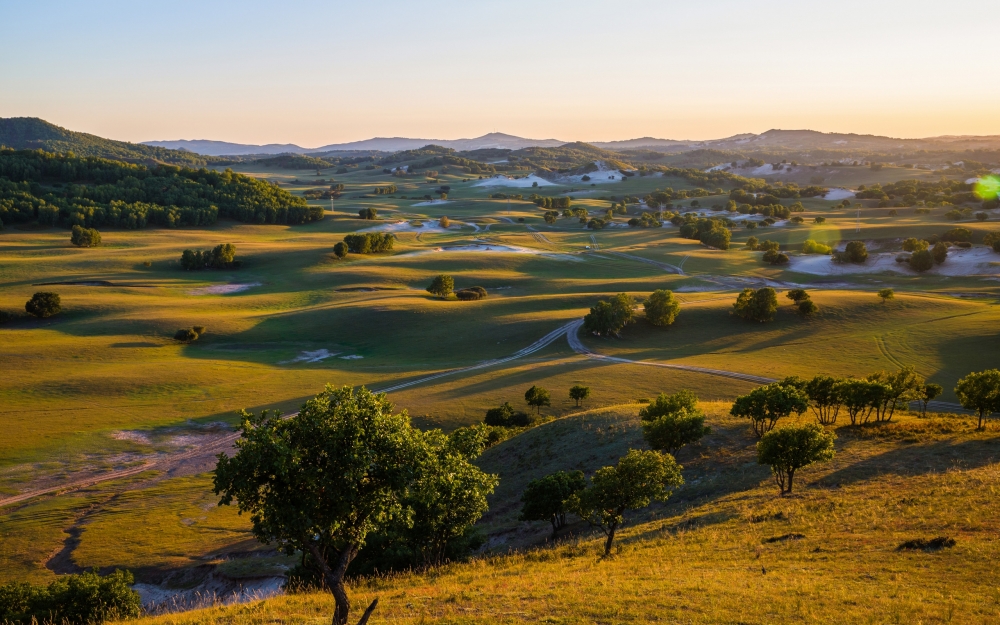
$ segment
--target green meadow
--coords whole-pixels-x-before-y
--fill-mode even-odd
[[[490,198],[494,193],[572,197],[573,206],[602,214],[616,198],[696,185],[662,176],[637,176],[623,182],[538,187],[485,186],[478,176],[442,174],[433,182],[358,169],[344,175],[233,165],[234,170],[270,180],[297,194],[326,187],[331,176],[346,187],[340,199],[310,201],[327,209],[325,219],[302,225],[250,225],[226,221],[204,228],[106,230],[101,248],[75,248],[67,230],[15,225],[0,233],[0,310],[19,311],[36,291],[57,291],[64,311],[48,319],[17,318],[1,327],[3,434],[0,438],[0,497],[149,461],[191,446],[192,435],[235,424],[238,409],[293,411],[327,384],[381,388],[511,355],[586,313],[600,299],[623,291],[641,299],[657,289],[673,289],[682,306],[675,325],[657,329],[640,319],[617,338],[583,337],[590,351],[632,360],[700,366],[766,377],[864,374],[909,365],[946,389],[941,399],[953,403],[957,378],[995,365],[999,314],[993,270],[951,275],[893,272],[817,274],[762,263],[760,253],[741,249],[749,236],[777,241],[794,256],[806,238],[829,244],[864,239],[873,250],[899,251],[901,240],[968,226],[979,241],[992,222],[944,220],[942,207],[923,215],[904,208],[894,217],[864,201],[858,229],[857,205],[805,198],[804,223],[734,230],[731,249],[723,252],[679,236],[676,228],[628,228],[626,214],[605,230],[591,231],[573,217],[547,224],[531,201]],[[845,429],[836,462],[811,472],[803,495],[777,502],[768,471],[754,464],[746,429],[726,414],[731,400],[754,386],[748,382],[693,372],[591,359],[573,352],[564,336],[540,350],[503,364],[448,375],[389,393],[419,426],[449,430],[481,421],[485,410],[507,400],[522,408],[524,390],[535,384],[551,390],[550,421],[487,451],[480,463],[502,477],[482,529],[504,538],[495,551],[527,549],[433,572],[355,581],[351,598],[383,597],[378,616],[389,622],[505,622],[646,621],[721,622],[782,622],[807,603],[816,621],[836,612],[857,623],[865,605],[876,607],[874,622],[988,622],[997,612],[993,590],[975,591],[996,555],[984,485],[995,478],[989,449],[996,432],[974,433],[966,417],[902,418],[897,425],[869,438]],[[127,567],[156,583],[179,571],[226,571],[234,577],[275,574],[286,563],[251,537],[247,520],[216,504],[207,467],[182,475],[155,470],[0,509],[0,579],[52,580],[55,570]],[[692,470],[678,499],[635,519],[613,560],[597,561],[597,542],[580,526],[574,539],[543,550],[544,528],[527,530],[514,518],[526,480],[560,468],[595,470],[639,444],[637,403],[684,388],[694,390],[709,410],[715,437],[677,457]],[[159,619],[180,624],[328,621],[329,597],[307,595]],[[781,305],[775,322],[747,324],[729,313],[741,288],[776,284]],[[397,235],[393,252],[337,258],[332,249],[346,234],[382,228]],[[234,243],[241,268],[187,272],[180,269],[181,252]],[[962,536],[958,549],[935,555],[894,554],[902,539],[939,533]],[[912,170],[851,168],[824,184],[852,186],[930,175]],[[436,274],[453,275],[456,288],[482,286],[490,293],[481,301],[440,300],[425,290]],[[820,311],[808,319],[795,314],[782,292],[797,284],[809,290]],[[681,213],[726,203],[726,194],[679,201]],[[567,393],[577,383],[592,387],[592,397],[578,409]],[[195,343],[177,342],[173,333],[194,325],[208,328]],[[935,458],[931,469],[917,470],[923,447]],[[895,288],[896,298],[883,304],[875,291]],[[378,220],[359,219],[360,208],[377,208]],[[427,201],[443,184],[449,186],[447,200]],[[371,195],[386,184],[398,184],[392,196]],[[235,554],[253,554],[252,564],[233,565]],[[782,534],[804,534],[801,540],[766,542]],[[920,585],[942,599],[931,602],[914,590]],[[915,517],[913,501],[935,502]],[[858,552],[871,556],[859,570],[852,560]]]

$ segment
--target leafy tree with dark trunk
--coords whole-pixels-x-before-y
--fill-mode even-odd
[[[484,423],[489,426],[500,427],[524,427],[528,426],[532,423],[532,419],[529,414],[515,410],[509,402],[504,402],[500,407],[488,409],[484,419]]]
[[[752,428],[758,438],[773,429],[777,421],[794,413],[801,414],[808,408],[808,399],[804,391],[791,385],[775,382],[754,389],[746,395],[737,397],[731,409],[730,414],[737,417],[748,418],[751,422]]]
[[[875,410],[876,422],[890,421],[897,406],[904,406],[911,401],[918,399],[923,389],[924,379],[917,374],[913,366],[907,365],[894,372],[879,371],[866,377],[868,381],[884,384],[885,389]]]
[[[887,387],[880,382],[873,382],[866,380],[846,379],[838,382],[838,390],[844,409],[846,409],[852,425],[861,425],[867,423],[871,414],[881,403],[882,399],[888,392]]]
[[[973,372],[959,380],[954,390],[964,408],[975,411],[979,414],[978,429],[983,430],[985,417],[1000,410],[1000,370],[990,369],[980,372]]]
[[[877,294],[879,298],[881,298],[883,304],[889,300],[894,299],[894,293],[893,289],[889,288],[884,288],[879,290]]]
[[[426,289],[428,292],[443,299],[453,292],[454,286],[454,280],[450,275],[442,274],[435,277],[431,284]]]
[[[549,521],[553,529],[552,535],[555,537],[559,529],[565,526],[569,500],[587,486],[583,471],[576,471],[570,472],[560,471],[538,479],[534,480],[529,483],[521,498],[523,505],[520,517],[521,521]]]
[[[943,388],[941,385],[934,383],[926,383],[920,391],[919,399],[921,403],[922,410],[922,414],[926,415],[928,403],[933,400],[943,392]]]
[[[745,289],[741,292],[733,306],[733,314],[749,321],[763,322],[772,320],[779,307],[775,290],[769,286],[756,290],[749,288]]]
[[[867,247],[863,241],[852,241],[847,244],[844,252],[841,257],[844,261],[859,264],[863,263],[867,260],[868,254]]]
[[[841,380],[829,376],[817,375],[806,384],[805,391],[811,403],[810,406],[816,416],[819,423],[823,425],[832,425],[836,423],[839,411],[843,403],[843,399],[841,395]]]
[[[606,536],[604,556],[610,555],[616,531],[624,521],[624,512],[644,508],[654,501],[666,501],[672,493],[672,489],[683,484],[681,469],[672,456],[655,451],[641,451],[632,449],[613,466],[607,466],[597,470],[591,480],[591,484],[570,500],[570,510],[575,512],[593,526],[598,527]]]
[[[944,242],[939,242],[934,245],[931,253],[932,253],[935,264],[942,264],[946,259],[948,252],[948,247]]]
[[[634,320],[634,309],[636,305],[633,297],[621,292],[609,301],[601,300],[590,311],[585,317],[583,327],[585,331],[602,336],[613,334],[618,337],[622,329]]]
[[[569,391],[570,398],[575,400],[577,408],[581,405],[581,402],[589,397],[591,393],[590,387],[578,385],[574,385]]]
[[[61,310],[61,299],[58,294],[50,292],[36,292],[25,305],[26,312],[37,318],[47,318],[59,313]]]
[[[711,432],[711,428],[704,426],[705,417],[701,410],[697,408],[697,398],[694,393],[688,390],[682,390],[672,395],[660,394],[656,400],[641,410],[639,414],[642,421],[643,437],[653,449],[667,452],[673,454],[685,445],[696,442]]]
[[[345,625],[350,607],[343,578],[369,533],[382,528],[403,511],[403,501],[419,473],[423,447],[420,432],[411,427],[407,413],[393,413],[385,394],[374,394],[363,387],[358,390],[328,386],[325,391],[309,401],[292,418],[282,419],[278,411],[264,411],[259,415],[241,411],[241,435],[232,458],[220,453],[214,480],[215,493],[221,495],[220,505],[236,504],[241,512],[250,514],[254,536],[264,543],[277,543],[288,555],[299,550],[311,555],[336,603],[333,625]],[[365,623],[377,603],[376,599],[359,623]]]
[[[550,399],[549,392],[545,389],[537,386],[533,386],[527,390],[524,395],[525,400],[528,405],[536,408],[536,411],[539,415],[541,406],[550,406]]]
[[[643,304],[646,319],[652,324],[658,326],[667,326],[672,324],[678,315],[680,306],[672,292],[668,290],[658,289],[652,293],[648,299]]]
[[[793,491],[793,480],[796,471],[815,462],[829,460],[834,457],[834,434],[826,432],[819,424],[808,424],[800,427],[787,426],[765,433],[757,443],[758,463],[770,466],[782,495],[789,494]]]

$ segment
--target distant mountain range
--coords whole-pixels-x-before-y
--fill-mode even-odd
[[[527,147],[556,147],[568,142],[553,139],[536,140],[522,138],[501,133],[490,133],[477,138],[450,140],[406,138],[378,138],[338,144],[332,144],[314,148],[305,148],[291,144],[269,144],[265,145],[243,144],[204,140],[149,141],[143,145],[172,149],[186,150],[208,156],[293,153],[298,154],[307,154],[337,151],[376,151],[393,152],[420,148],[432,144],[450,148],[460,151],[489,148],[521,149]]]
[[[231,156],[291,154],[318,154],[334,152],[393,152],[424,147],[433,144],[461,151],[495,148],[516,150],[534,147],[559,147],[570,143],[555,139],[532,139],[494,132],[476,138],[451,140],[408,138],[380,138],[308,148],[290,144],[257,145],[205,140],[154,141],[138,144],[112,140],[85,133],[71,131],[37,118],[0,118],[0,145],[20,149],[41,149],[54,152],[71,151],[80,156],[97,156],[135,162],[154,161],[199,167],[218,157]],[[621,141],[595,142],[588,145],[610,151],[649,150],[676,154],[708,149],[743,154],[793,152],[845,152],[849,154],[914,152],[920,150],[950,152],[970,150],[1000,150],[1000,136],[945,136],[916,139],[900,139],[883,136],[820,132],[809,130],[770,130],[760,134],[745,133],[721,139],[700,141],[662,139],[646,137]]]
[[[759,134],[746,133],[715,140],[676,140],[647,137],[620,141],[590,142],[593,146],[608,150],[618,151],[642,149],[669,152],[681,152],[699,149],[733,150],[737,151],[814,150],[854,150],[883,152],[925,150],[937,150],[1000,149],[1000,136],[946,136],[916,139],[900,139],[882,136],[839,133],[826,133],[809,130],[779,130],[775,129]],[[378,138],[311,148],[305,148],[292,144],[253,145],[201,140],[153,141],[143,145],[185,150],[208,156],[291,153],[310,154],[338,151],[377,151],[392,152],[419,148],[431,144],[462,151],[491,148],[521,149],[531,147],[557,147],[569,142],[553,139],[529,139],[501,133],[490,133],[477,138],[452,140],[401,138]]]

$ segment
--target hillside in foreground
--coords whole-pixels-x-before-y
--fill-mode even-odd
[[[626,517],[630,521],[611,558],[601,559],[601,541],[578,523],[563,540],[429,571],[352,580],[352,623],[375,596],[381,600],[372,623],[756,623],[819,622],[872,623],[986,623],[1000,617],[992,575],[1000,552],[994,490],[997,479],[997,425],[977,433],[971,417],[899,415],[891,424],[865,428],[837,427],[837,456],[833,461],[804,469],[795,495],[781,497],[767,469],[755,464],[754,441],[745,424],[727,415],[728,403],[703,404],[714,432],[699,445],[678,452],[686,483],[666,505]],[[511,523],[521,484],[556,467],[591,470],[630,447],[641,447],[636,404],[583,412],[535,428],[489,451],[481,463],[500,473],[502,486],[491,503],[491,531]],[[257,603],[145,618],[143,624],[328,623],[334,602],[328,594],[289,595]],[[545,537],[546,528],[513,522],[509,544]],[[954,547],[932,550],[900,548],[909,540],[954,538]]]

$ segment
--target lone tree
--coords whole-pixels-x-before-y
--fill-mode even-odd
[[[894,293],[893,289],[889,288],[884,288],[879,290],[877,294],[879,298],[881,298],[883,305],[889,300],[894,299]]]
[[[673,454],[685,445],[696,442],[711,432],[711,428],[704,426],[705,417],[701,410],[697,408],[697,396],[689,390],[682,390],[672,395],[660,394],[656,400],[640,411],[644,439],[653,449],[667,452]]]
[[[624,511],[645,508],[653,501],[666,501],[672,493],[672,489],[683,484],[681,469],[672,456],[655,451],[641,451],[632,449],[618,461],[617,466],[607,466],[597,470],[591,480],[591,484],[571,500],[570,509],[593,526],[598,527],[606,536],[604,555],[609,556],[616,531],[624,521]]]
[[[348,253],[348,247],[345,242],[341,241],[334,245],[333,250],[334,254],[338,259],[342,259],[346,257]]]
[[[767,433],[757,442],[758,463],[770,466],[780,490],[781,495],[790,494],[793,489],[793,481],[796,470],[815,462],[829,460],[834,457],[834,446],[835,434],[826,432],[820,425],[810,423],[804,426],[785,426]]]
[[[977,411],[979,416],[978,429],[983,430],[985,417],[994,412],[1000,411],[1000,370],[991,369],[980,372],[973,372],[959,380],[954,390],[964,408]]]
[[[937,242],[932,249],[932,253],[935,264],[942,264],[946,260],[948,252],[948,245],[942,242]]]
[[[612,335],[619,336],[623,328],[634,320],[634,309],[636,305],[634,299],[626,293],[620,293],[609,301],[601,300],[595,305],[585,317],[583,327],[585,331],[602,336]]]
[[[25,305],[25,309],[27,313],[37,318],[47,318],[59,313],[61,310],[61,299],[58,294],[50,292],[36,292]]]
[[[646,319],[655,326],[667,326],[672,324],[675,320],[679,312],[680,305],[671,291],[659,289],[653,292],[650,296],[644,303],[644,310]]]
[[[81,247],[95,247],[101,245],[101,236],[98,230],[90,228],[83,228],[78,225],[73,225],[71,232],[71,243],[76,246]]]
[[[800,302],[805,300],[810,299],[810,297],[806,290],[801,288],[790,289],[786,294],[786,297],[796,304]]]
[[[777,382],[758,387],[746,395],[737,397],[729,413],[734,416],[750,419],[753,431],[759,437],[772,430],[779,419],[787,417],[793,413],[802,414],[808,407],[808,400],[804,391],[794,386]]]
[[[918,400],[921,402],[922,414],[926,415],[928,403],[933,400],[943,392],[943,388],[941,385],[934,383],[928,383],[923,386]]]
[[[369,533],[385,527],[393,517],[403,512],[403,501],[419,473],[418,466],[421,456],[420,433],[411,426],[406,412],[394,413],[385,394],[374,394],[363,387],[357,391],[349,387],[338,389],[328,386],[325,391],[307,402],[295,416],[282,420],[278,411],[264,411],[259,415],[241,411],[241,438],[236,441],[236,453],[232,458],[220,453],[214,480],[215,493],[221,495],[220,506],[236,503],[241,513],[249,513],[254,535],[264,543],[277,542],[287,554],[300,550],[310,555],[335,599],[334,625],[346,624],[350,606],[343,578]],[[375,600],[359,623],[365,623],[377,604]]]
[[[771,321],[778,310],[778,303],[775,289],[768,287],[764,287],[757,290],[750,288],[745,289],[741,292],[733,306],[733,314],[745,320],[761,322]]]
[[[523,505],[520,517],[521,521],[549,521],[553,529],[552,534],[554,538],[559,530],[565,526],[569,500],[587,486],[583,471],[576,471],[570,472],[560,471],[538,479],[534,480],[529,483],[521,498]]]
[[[450,275],[442,274],[437,276],[427,288],[426,290],[433,295],[435,295],[443,299],[448,297],[453,292],[454,286],[454,280]]]
[[[575,400],[577,408],[580,407],[582,401],[586,400],[591,395],[591,391],[590,387],[578,385],[572,386],[569,391],[569,395],[571,399]]]
[[[536,408],[536,411],[539,415],[541,406],[550,406],[550,399],[549,392],[545,389],[537,386],[533,386],[527,390],[524,395],[525,400],[528,405]]]
[[[867,247],[863,241],[851,241],[846,246],[842,259],[848,262],[860,264],[866,262],[868,255]]]

